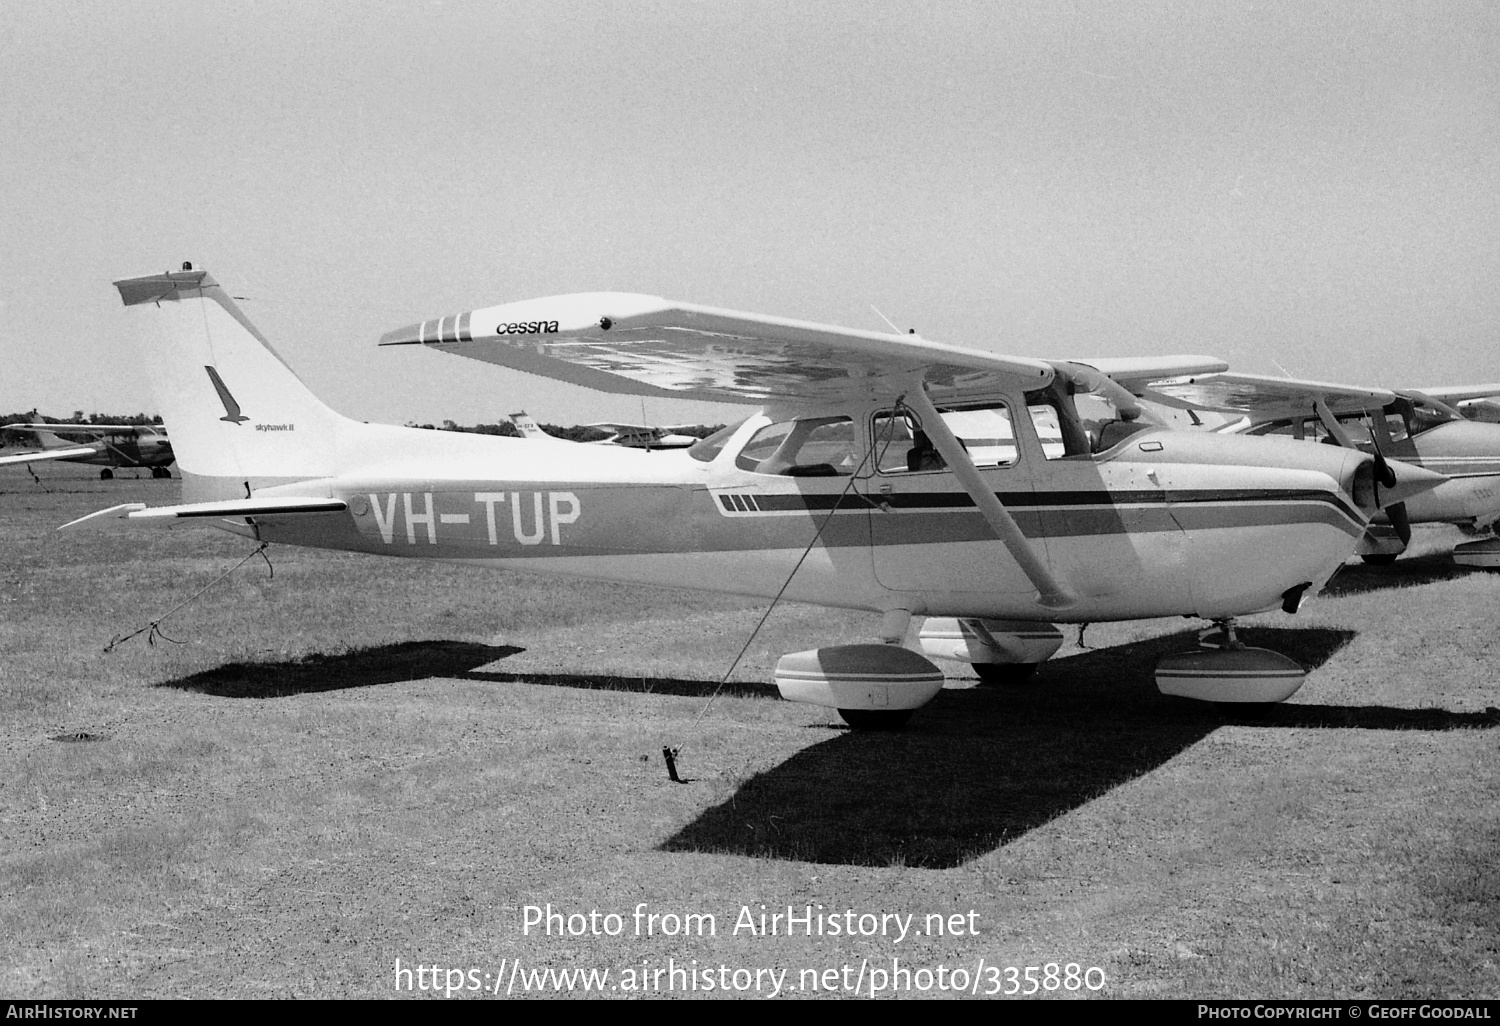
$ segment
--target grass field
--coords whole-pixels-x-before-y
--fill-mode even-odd
[[[245,565],[161,625],[166,638],[108,643],[168,611],[252,550],[250,541],[206,529],[55,532],[60,523],[119,501],[176,499],[177,481],[100,480],[85,466],[0,470],[0,997],[368,997],[522,991],[539,970],[609,970],[609,994],[771,994],[803,996],[880,981],[935,997],[962,979],[981,994],[1026,985],[1023,967],[1076,963],[1106,982],[1094,992],[1058,968],[1044,997],[1500,997],[1500,641],[1500,575],[1458,570],[1439,552],[1447,532],[1422,533],[1423,555],[1381,569],[1352,564],[1299,615],[1255,618],[1246,636],[1314,667],[1294,699],[1259,718],[1235,717],[1156,693],[1150,675],[1157,656],[1190,646],[1194,621],[1090,626],[1024,687],[978,687],[957,667],[948,690],[898,734],[851,734],[831,712],[779,701],[766,681],[779,653],[871,637],[873,617],[800,607],[778,608],[719,698],[698,716],[764,608],[750,601],[277,547]],[[761,934],[759,918],[791,907],[888,933],[860,936]],[[714,916],[715,935],[666,935],[687,915]],[[669,782],[659,750],[681,744],[682,785]],[[576,920],[527,927],[527,907],[548,907]]]

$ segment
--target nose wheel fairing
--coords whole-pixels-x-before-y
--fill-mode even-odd
[[[1238,639],[1234,619],[1222,619],[1211,629],[1200,634],[1198,650],[1164,656],[1158,663],[1154,676],[1159,690],[1162,694],[1227,705],[1266,705],[1285,701],[1298,691],[1305,681],[1306,669],[1289,657],[1268,649],[1246,646]]]

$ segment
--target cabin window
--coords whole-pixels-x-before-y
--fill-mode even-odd
[[[1018,461],[1018,454],[1009,407],[1001,402],[939,409],[945,424],[957,438],[977,468],[1012,466]],[[878,412],[873,419],[873,443],[877,468],[883,473],[904,473],[946,470],[946,463],[921,427],[920,420],[909,409]]]
[[[770,424],[759,430],[746,444],[736,458],[736,464],[742,469],[764,474],[798,477],[845,476],[852,474],[858,462],[855,452],[853,422],[849,417],[807,418]]]

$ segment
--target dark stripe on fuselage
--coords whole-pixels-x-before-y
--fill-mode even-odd
[[[1201,489],[1168,491],[1160,489],[1115,491],[1097,490],[995,493],[1009,510],[1043,508],[1112,510],[1123,507],[1182,506],[1232,503],[1244,508],[1255,505],[1316,502],[1329,505],[1353,521],[1362,524],[1368,519],[1335,494],[1317,489],[1286,490],[1268,489]],[[767,512],[848,510],[875,508],[916,511],[974,509],[976,504],[966,492],[895,493],[869,496],[852,493],[840,495],[790,494],[759,494],[755,497],[760,510]]]

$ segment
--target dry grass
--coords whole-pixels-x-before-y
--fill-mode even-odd
[[[1500,769],[1495,630],[1500,577],[1458,571],[1437,554],[1379,569],[1353,566],[1297,618],[1265,617],[1249,636],[1316,667],[1295,700],[1258,719],[1232,718],[1157,694],[1149,679],[1155,657],[1190,643],[1183,621],[1093,626],[1024,688],[990,689],[960,680],[899,735],[853,735],[824,711],[780,702],[763,682],[779,652],[866,636],[874,625],[861,615],[783,608],[700,724],[694,720],[761,611],[746,601],[274,548],[275,577],[253,562],[163,626],[180,644],[103,646],[169,608],[249,551],[248,542],[212,531],[117,531],[57,536],[56,524],[115,502],[175,495],[173,482],[94,480],[87,468],[47,467],[45,493],[22,471],[0,471],[0,632],[6,653],[0,680],[0,993],[15,997],[392,996],[394,962],[492,971],[517,956],[528,966],[626,968],[680,963],[799,971],[900,960],[910,967],[1078,963],[1106,970],[1109,996],[1209,997],[1500,996]],[[813,904],[835,912],[976,913],[978,937],[841,938],[732,935],[736,912]],[[624,937],[522,935],[523,907],[549,903],[562,910],[626,915]],[[631,937],[629,913],[643,902],[653,911],[715,913],[715,938]],[[685,787],[667,782],[659,748],[682,742]]]

